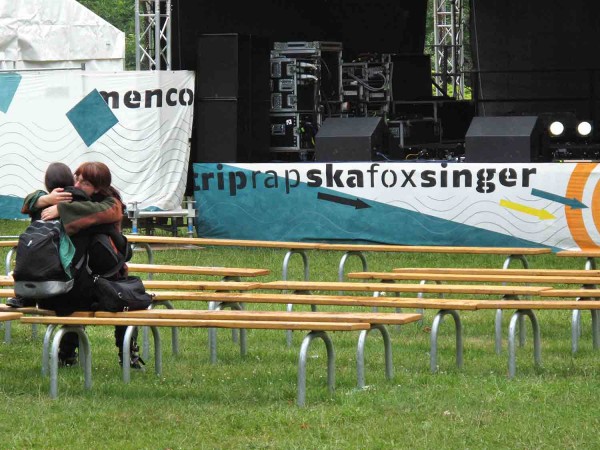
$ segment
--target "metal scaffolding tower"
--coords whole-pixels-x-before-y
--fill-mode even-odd
[[[135,7],[135,26],[136,48],[136,70],[170,70],[171,66],[171,0],[136,0]]]
[[[463,0],[433,0],[434,40],[434,61],[435,79],[439,95],[445,95],[457,99],[464,99],[465,92],[464,79],[464,58],[463,35],[464,26],[463,5]]]

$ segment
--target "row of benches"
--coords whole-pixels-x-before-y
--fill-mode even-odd
[[[67,317],[56,316],[35,308],[21,308],[19,312],[0,311],[0,320],[19,320],[23,323],[48,325],[45,335],[42,353],[42,374],[50,374],[50,396],[55,399],[58,395],[58,354],[60,341],[66,332],[74,332],[79,336],[80,348],[79,354],[84,373],[84,388],[91,389],[92,383],[91,346],[85,326],[126,326],[127,330],[124,337],[123,352],[128,355],[131,336],[136,327],[149,327],[152,331],[154,342],[154,365],[156,374],[160,375],[162,371],[162,349],[158,327],[224,328],[269,330],[273,329],[307,331],[299,351],[297,380],[297,405],[304,406],[306,397],[306,367],[309,347],[314,340],[319,339],[324,342],[327,353],[327,383],[330,390],[334,390],[335,378],[335,354],[332,340],[328,333],[334,331],[360,331],[357,349],[357,376],[359,389],[365,386],[365,373],[364,354],[367,335],[373,330],[378,330],[383,338],[385,357],[385,374],[388,379],[393,378],[392,347],[390,337],[384,325],[392,324],[399,325],[419,321],[421,314],[350,312],[342,313],[243,311],[199,310],[147,310],[118,313],[100,312],[79,312]],[[130,366],[123,364],[123,381],[130,382]],[[241,338],[241,354],[246,355],[245,339]]]
[[[162,236],[144,236],[135,234],[126,236],[135,247],[140,247],[146,250],[149,264],[154,264],[153,245],[212,246],[245,247],[250,248],[270,248],[287,250],[283,260],[282,273],[282,279],[287,279],[291,258],[296,254],[300,255],[303,264],[304,280],[309,280],[309,264],[308,251],[339,251],[343,252],[338,268],[338,281],[344,280],[346,262],[353,257],[360,259],[363,271],[368,271],[368,264],[364,253],[370,252],[417,253],[488,255],[502,255],[506,256],[503,267],[508,268],[513,261],[520,261],[525,268],[529,267],[527,256],[547,254],[552,252],[551,248],[504,247],[470,247],[448,246],[411,246],[376,244],[336,244],[313,242],[290,242],[228,239],[191,238]],[[10,247],[5,260],[6,275],[10,272],[11,263],[16,247],[17,241],[13,240],[4,241],[0,240],[0,247]]]
[[[244,277],[266,276],[269,272],[262,269],[247,269],[175,266],[157,266],[131,264],[131,271],[153,273],[179,273],[221,276],[224,281],[159,281],[149,280],[145,282],[148,289],[156,289],[156,301],[161,304],[167,304],[174,300],[193,300],[208,301],[213,311],[226,307],[232,307],[241,311],[243,303],[265,303],[361,306],[403,308],[438,309],[432,328],[430,365],[433,372],[437,370],[437,339],[439,327],[445,315],[451,315],[455,320],[457,365],[462,367],[462,327],[457,311],[488,309],[516,309],[509,326],[509,376],[514,376],[516,370],[515,355],[515,331],[521,318],[530,317],[534,330],[534,361],[539,365],[541,356],[539,337],[539,327],[533,311],[539,309],[588,309],[594,311],[600,308],[600,302],[571,302],[562,300],[544,301],[522,301],[463,299],[386,298],[369,296],[342,295],[343,291],[368,292],[379,296],[380,292],[430,294],[438,296],[449,294],[490,295],[501,295],[509,299],[516,296],[591,297],[598,294],[590,290],[552,290],[551,283],[595,284],[596,280],[590,270],[586,273],[536,272],[533,276],[530,269],[498,269],[504,273],[484,273],[488,278],[467,279],[476,275],[481,277],[482,273],[473,273],[473,269],[466,269],[460,278],[435,279],[427,277],[426,267],[419,273],[397,269],[395,278],[390,276],[387,283],[356,283],[292,282],[285,280],[267,283],[237,281]],[[405,280],[424,280],[428,278],[434,281],[473,281],[539,283],[545,286],[469,285],[453,285],[393,284],[388,281]],[[45,323],[54,326],[62,325],[70,328],[74,323],[66,323],[72,318],[61,318],[35,315],[21,319],[26,323]],[[138,317],[134,320],[161,320],[166,322],[151,326],[199,326],[195,325],[178,325],[174,315],[180,312],[180,310],[161,311],[169,318]],[[274,317],[282,317],[277,325],[282,329],[306,329],[284,325],[290,322],[282,321],[286,313],[275,313]],[[304,404],[304,391],[299,368],[298,404]],[[108,324],[105,317],[89,316],[85,319],[99,325]],[[232,328],[246,328],[261,327],[259,321],[253,320],[254,326],[243,327],[238,323],[228,321]],[[339,291],[338,295],[313,295],[311,291]],[[255,290],[279,290],[292,292],[281,294],[265,294]],[[129,312],[123,317],[107,317],[114,321],[118,320],[133,320]],[[213,329],[221,326],[211,321],[203,326]],[[370,277],[363,274],[348,274],[349,278]],[[0,279],[0,284],[10,286],[10,279]],[[594,330],[594,347],[597,347],[598,337]],[[129,322],[130,326],[142,326],[141,322]],[[489,277],[504,276],[510,272],[510,279]],[[156,364],[160,369],[160,361],[155,352]],[[246,346],[240,332],[242,349]],[[157,289],[177,289],[177,291],[161,291]],[[137,314],[155,314],[150,311],[144,311]],[[370,279],[385,280],[377,275]],[[81,360],[86,366],[87,362],[85,355]],[[47,343],[46,355],[51,354]],[[9,295],[11,290],[5,290],[4,295]],[[52,384],[57,393],[56,381]],[[80,324],[75,327],[82,332]],[[231,290],[248,292],[226,292]],[[539,280],[531,277],[545,277]]]
[[[515,334],[518,319],[529,317],[534,329],[534,361],[539,365],[541,356],[539,337],[539,327],[533,311],[543,309],[574,309],[595,311],[600,308],[600,302],[591,301],[539,300],[509,300],[520,295],[557,297],[594,297],[600,293],[590,289],[558,290],[548,286],[466,285],[434,285],[412,284],[331,282],[301,282],[279,281],[265,283],[253,282],[175,281],[159,281],[149,280],[145,282],[148,289],[179,289],[175,291],[155,291],[155,301],[163,304],[174,300],[207,301],[213,310],[229,307],[241,310],[244,303],[269,303],[349,306],[359,306],[403,308],[439,309],[432,324],[430,365],[432,371],[437,371],[437,343],[439,328],[444,317],[449,315],[454,318],[456,333],[456,359],[458,367],[462,367],[462,326],[457,311],[491,309],[506,310],[516,310],[511,319],[509,330],[509,376],[514,376],[516,371],[515,350]],[[500,295],[504,296],[503,300],[407,298],[346,295],[313,295],[310,291],[335,291],[339,290],[376,293],[385,292],[401,293],[406,292],[445,294]],[[71,318],[41,318],[27,318],[26,323],[48,323],[70,325]],[[394,278],[392,274],[385,273],[369,274],[350,274],[351,277]],[[293,293],[273,294],[251,291],[258,290],[287,290]],[[598,335],[594,326],[594,347],[598,347]],[[287,317],[285,312],[272,313],[271,317]],[[175,310],[164,312],[172,319],[179,310]],[[7,296],[13,293],[7,288],[0,295]],[[540,275],[532,275],[528,281],[544,282],[533,278]],[[282,329],[294,329],[294,327],[286,327],[279,324]],[[176,326],[177,322],[169,322],[171,326]],[[219,292],[204,292],[212,289]],[[231,290],[248,292],[226,292]],[[337,313],[341,319],[344,313]],[[238,325],[231,328],[244,328]]]

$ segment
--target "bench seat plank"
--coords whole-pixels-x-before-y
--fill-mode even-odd
[[[3,311],[1,312],[0,313],[0,321],[8,321],[17,320],[21,318],[23,313],[19,312],[7,312]]]
[[[422,316],[421,314],[358,312],[297,312],[265,311],[225,310],[179,310],[173,309],[161,310],[156,309],[152,310],[131,311],[119,313],[96,312],[95,317],[134,317],[168,319],[197,319],[220,320],[244,320],[267,321],[289,321],[324,322],[360,322],[386,324],[405,324],[420,320]]]
[[[206,328],[233,328],[256,329],[304,330],[315,331],[342,331],[365,330],[370,329],[370,323],[347,322],[270,321],[238,320],[178,319],[162,319],[118,317],[89,317],[29,316],[20,318],[21,323],[26,323],[66,325],[80,325],[145,326],[183,327]]]
[[[540,294],[545,297],[580,297],[584,298],[595,297],[600,297],[600,289],[551,289],[544,292]]]
[[[477,303],[477,310],[490,309],[521,309],[544,310],[570,310],[577,309],[596,310],[600,309],[600,301],[576,301],[554,300],[482,300]]]
[[[270,270],[266,269],[250,268],[211,267],[193,266],[171,265],[144,264],[128,263],[128,268],[130,272],[157,273],[182,274],[204,275],[223,276],[239,276],[250,277],[266,275],[270,275]]]
[[[206,292],[155,291],[155,301],[185,300],[191,301],[255,303],[320,305],[358,307],[383,307],[396,308],[400,307],[413,308],[419,308],[424,301],[433,308],[476,310],[476,301],[469,300],[429,298],[425,299],[393,297],[357,296],[322,295],[316,294],[307,295],[301,294],[282,294],[246,292],[241,293],[231,292],[222,292],[216,293]]]
[[[564,257],[582,257],[591,258],[600,257],[600,249],[590,249],[588,250],[565,250],[557,252],[555,256]]]
[[[346,274],[348,278],[353,279],[392,280],[416,280],[441,281],[470,282],[501,282],[542,284],[546,283],[565,284],[600,284],[600,276],[576,276],[572,277],[547,275],[543,276],[514,274],[482,274],[474,273],[470,274],[464,273],[459,274],[396,272],[354,272]]]
[[[51,310],[34,307],[29,307],[15,308],[5,304],[0,304],[0,312],[18,312],[24,314],[38,315],[47,316],[56,316],[55,312]],[[94,312],[90,311],[76,311],[67,317],[94,317]]]
[[[318,249],[318,243],[310,243],[275,241],[243,240],[227,239],[193,238],[179,237],[157,236],[125,235],[130,243],[163,244],[194,245],[209,246],[230,246],[253,247],[272,248],[295,249]]]
[[[369,251],[390,252],[413,253],[438,253],[461,254],[482,254],[505,255],[534,255],[547,254],[553,251],[549,248],[530,248],[504,247],[470,247],[448,246],[421,246],[417,245],[411,246],[376,244],[320,244],[318,249],[323,250],[354,251]]]
[[[169,289],[192,290],[214,290],[218,291],[225,290],[249,290],[258,288],[261,284],[257,282],[229,281],[207,281],[203,280],[193,281],[152,280],[142,280],[146,289]]]
[[[443,274],[473,274],[496,275],[505,275],[509,274],[514,275],[549,276],[563,276],[570,277],[574,276],[593,277],[600,277],[600,270],[568,269],[505,269],[465,267],[460,268],[420,267],[407,267],[405,268],[394,268],[391,272],[406,273],[420,273]]]
[[[322,291],[334,290],[341,291],[395,292],[451,293],[465,294],[514,295],[534,295],[551,288],[550,286],[504,286],[482,285],[432,285],[416,284],[382,283],[340,282],[321,282],[299,281],[272,281],[274,282],[261,283],[258,288],[259,289]]]

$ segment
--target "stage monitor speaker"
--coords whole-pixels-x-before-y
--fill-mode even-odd
[[[537,116],[497,116],[493,117],[474,117],[467,131],[465,138],[465,162],[510,163],[535,162],[540,160],[542,135],[540,122]]]
[[[346,118],[327,118],[323,122],[315,137],[315,161],[372,161],[374,156],[383,149],[385,127],[382,117],[348,117]]]

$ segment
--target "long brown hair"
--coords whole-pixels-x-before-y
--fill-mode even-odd
[[[74,174],[81,177],[91,183],[97,190],[99,195],[116,197],[121,202],[121,197],[118,191],[111,185],[112,181],[112,178],[110,170],[106,164],[99,162],[83,162],[77,169]]]

